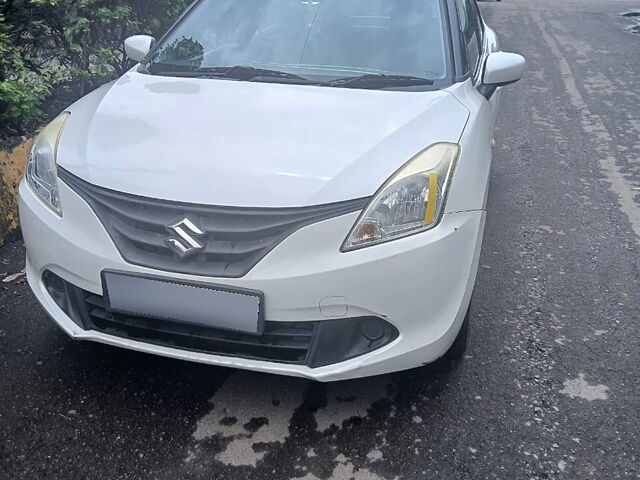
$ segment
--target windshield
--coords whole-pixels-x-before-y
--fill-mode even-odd
[[[289,83],[314,83],[357,88],[378,88],[429,85],[446,77],[446,56],[440,0],[201,0],[155,48],[144,68],[150,74],[195,76]]]

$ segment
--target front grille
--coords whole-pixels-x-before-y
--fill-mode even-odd
[[[59,177],[88,203],[97,215],[125,260],[130,263],[160,270],[200,275],[235,278],[243,276],[263,257],[290,234],[307,225],[363,209],[367,198],[314,206],[290,208],[253,208],[210,206],[165,201],[118,192],[93,185],[60,168]],[[205,234],[197,239],[205,247],[195,255],[181,258],[165,243],[169,234],[167,227],[185,218],[193,220]]]
[[[164,320],[125,315],[108,311],[101,296],[88,293],[85,298],[88,324],[90,329],[117,336],[164,346],[224,355],[288,363],[305,364],[316,327],[316,322],[265,322],[264,331],[260,336],[206,327],[202,327]]]
[[[314,368],[333,364],[371,352],[393,342],[399,335],[397,328],[382,318],[370,316],[297,322],[283,322],[265,321],[262,333],[258,335],[250,334],[162,319],[123,314],[111,311],[105,298],[79,288],[46,269],[42,277],[43,284],[54,301],[78,327],[128,339],[185,350],[275,362],[305,365]]]

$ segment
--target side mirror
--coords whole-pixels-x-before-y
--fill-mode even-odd
[[[518,54],[505,52],[495,52],[489,54],[486,60],[481,84],[479,88],[480,93],[489,99],[498,87],[510,84],[519,80],[522,76],[524,72],[526,61],[524,57]]]
[[[146,35],[134,35],[125,39],[124,44],[125,53],[132,61],[138,62],[142,61],[150,51],[152,46],[155,41],[153,37]]]

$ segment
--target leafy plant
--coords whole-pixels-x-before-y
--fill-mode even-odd
[[[123,41],[128,36],[139,32],[159,37],[188,5],[188,0],[0,0],[0,132],[13,131],[19,133],[42,121],[49,104],[57,105],[56,96],[63,97],[63,102],[70,102],[103,83],[124,73],[131,65],[124,54]]]

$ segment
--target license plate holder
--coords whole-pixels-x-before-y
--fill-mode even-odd
[[[204,327],[216,328],[259,335],[263,332],[264,316],[264,295],[261,291],[208,283],[184,281],[153,275],[143,275],[105,269],[102,273],[103,296],[110,311],[117,313],[172,321]]]

